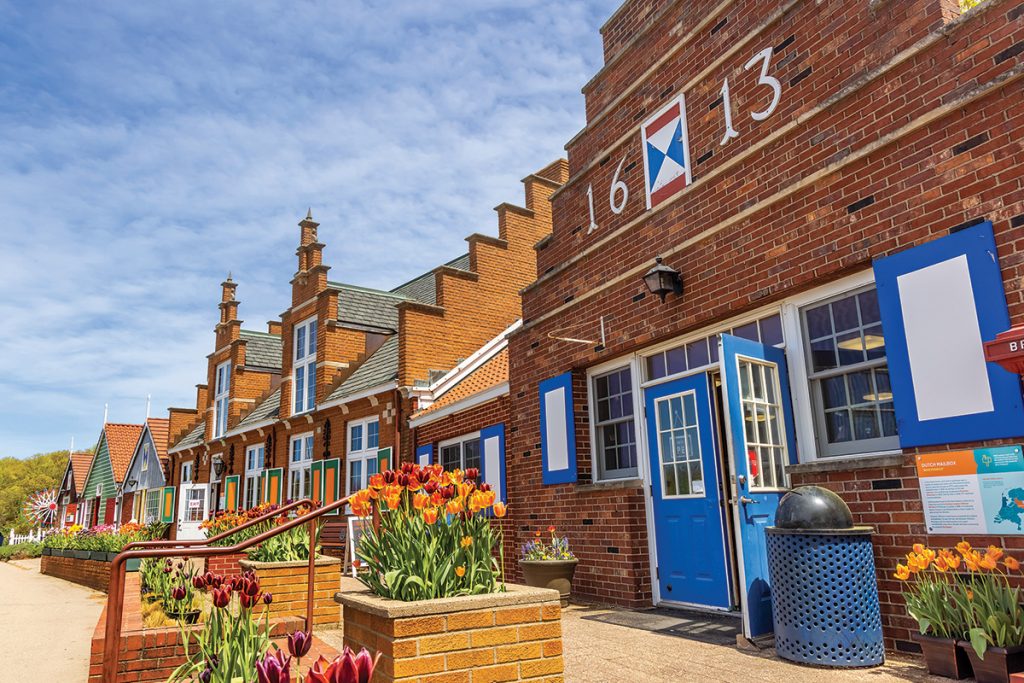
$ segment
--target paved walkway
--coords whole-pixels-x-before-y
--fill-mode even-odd
[[[0,620],[4,634],[4,663],[0,671],[0,681],[22,680],[79,682],[87,680],[91,638],[106,597],[103,593],[39,573],[40,559],[0,563]]]
[[[908,681],[938,683],[949,679],[929,677],[918,659],[890,658],[884,667],[854,670],[819,669],[795,665],[778,659],[771,651],[742,650],[733,645],[707,643],[648,629],[659,626],[656,620],[643,619],[643,613],[578,606],[574,605],[563,611],[563,631],[566,683],[590,683],[601,681],[632,683],[699,681],[703,682],[728,682],[743,681],[833,683],[864,681],[883,683]],[[620,623],[634,623],[626,627]]]

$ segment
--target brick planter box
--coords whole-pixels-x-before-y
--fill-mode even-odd
[[[357,651],[362,647],[382,655],[374,676],[374,683],[433,681],[472,683],[480,681],[563,681],[563,667],[559,593],[555,590],[508,585],[508,592],[415,602],[404,602],[382,599],[365,590],[338,593],[337,599],[344,607],[344,643]]]
[[[270,614],[271,618],[290,616],[305,617],[308,580],[308,565],[307,561],[274,563],[240,560],[240,568],[253,570],[259,578],[262,590],[273,595]],[[342,560],[321,555],[316,561],[314,580],[314,608],[313,621],[315,625],[336,625],[340,623],[341,611],[334,598],[340,586]]]
[[[220,575],[229,577],[241,574],[242,570],[240,562],[247,559],[247,554],[243,552],[216,556],[207,557],[205,567],[207,571]]]
[[[108,591],[111,562],[88,559],[79,559],[75,557],[68,557],[50,554],[41,556],[41,573],[83,585],[104,592]]]

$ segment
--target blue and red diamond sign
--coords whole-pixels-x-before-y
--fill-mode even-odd
[[[690,169],[685,104],[683,95],[679,95],[676,99],[649,119],[641,128],[645,172],[647,208],[652,208],[690,183]]]

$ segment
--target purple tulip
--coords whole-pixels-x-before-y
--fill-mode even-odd
[[[291,683],[290,678],[290,672],[291,656],[285,656],[283,651],[277,650],[273,654],[267,653],[262,660],[256,662],[258,683]]]
[[[175,601],[179,601],[183,600],[186,596],[186,589],[182,586],[176,586],[172,591],[171,596]]]
[[[205,668],[199,675],[199,679],[200,683],[209,683],[212,676],[212,672],[210,668]]]
[[[264,604],[269,605],[271,604],[273,600],[273,596],[272,594],[268,592],[263,595],[263,600]]]
[[[300,631],[296,631],[287,636],[287,644],[290,654],[296,658],[300,658],[306,655],[309,651],[312,644],[312,640],[311,633]]]

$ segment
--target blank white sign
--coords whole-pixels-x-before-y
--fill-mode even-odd
[[[544,396],[545,432],[545,440],[547,448],[547,467],[548,471],[568,470],[567,418],[566,413],[565,390],[563,386],[548,392]]]

